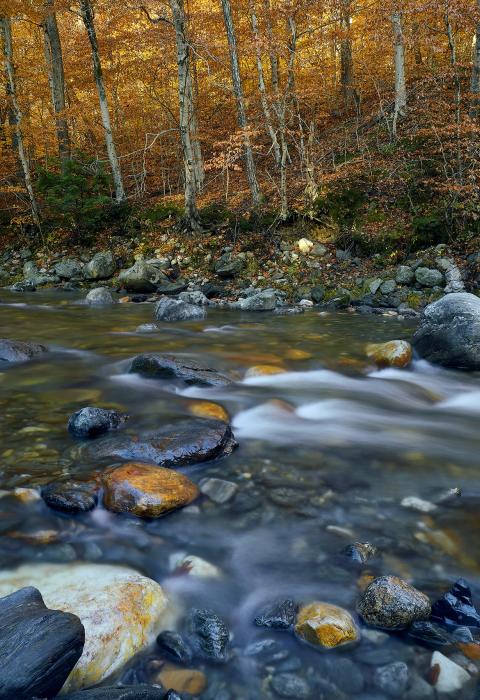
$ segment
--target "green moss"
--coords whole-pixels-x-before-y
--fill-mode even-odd
[[[410,308],[417,310],[422,307],[423,297],[418,294],[415,292],[411,292],[407,295],[406,300],[406,302]]]
[[[140,213],[140,216],[143,221],[153,224],[168,220],[169,218],[176,219],[180,219],[184,213],[184,209],[173,203],[160,203],[155,206]]]

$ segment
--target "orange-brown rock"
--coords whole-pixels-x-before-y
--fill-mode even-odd
[[[201,671],[193,669],[187,669],[179,668],[168,663],[155,678],[164,688],[171,689],[179,693],[188,693],[195,696],[200,694],[207,688],[207,680],[205,676]]]
[[[206,418],[213,418],[225,422],[229,424],[230,418],[226,410],[219,404],[207,401],[196,401],[189,404],[188,406],[190,413],[196,416]]]
[[[311,644],[326,648],[333,648],[358,641],[360,637],[360,632],[351,614],[346,610],[338,606],[328,603],[316,601],[302,607],[299,611],[295,630],[298,636]]]
[[[189,504],[200,494],[196,485],[184,475],[172,469],[152,466],[134,462],[129,462],[117,468],[108,471],[103,475],[104,497],[104,505],[109,510],[121,513],[130,513],[140,517],[155,518]]]
[[[245,378],[249,378],[261,376],[272,375],[283,373],[286,371],[283,367],[275,365],[262,364],[253,366],[248,369],[245,374]]]
[[[384,343],[366,345],[366,355],[380,367],[394,367],[403,368],[409,365],[412,359],[412,347],[409,342],[402,340],[394,340]]]

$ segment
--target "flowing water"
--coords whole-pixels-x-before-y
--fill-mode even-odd
[[[194,481],[213,476],[237,483],[236,498],[220,506],[203,497],[194,505],[152,522],[107,513],[101,507],[86,515],[70,517],[50,511],[42,502],[14,505],[10,498],[0,500],[0,563],[3,568],[27,561],[71,562],[76,560],[127,563],[163,584],[180,611],[194,606],[211,608],[226,619],[232,632],[233,658],[226,666],[195,665],[204,671],[210,684],[202,699],[245,700],[276,697],[269,684],[270,675],[286,670],[308,681],[314,699],[356,698],[378,700],[387,696],[371,685],[375,667],[393,661],[406,661],[412,677],[426,675],[431,652],[398,635],[377,638],[367,631],[359,646],[326,654],[305,647],[288,634],[263,631],[251,623],[259,606],[280,597],[333,602],[352,610],[365,577],[389,572],[407,578],[435,599],[461,575],[480,593],[478,501],[480,496],[479,448],[480,376],[439,369],[417,359],[409,370],[376,370],[365,361],[364,344],[396,338],[411,339],[415,323],[390,317],[308,313],[300,316],[247,315],[213,310],[203,322],[165,325],[155,334],[135,333],[137,325],[151,321],[151,304],[120,304],[110,308],[88,308],[73,295],[58,292],[18,295],[1,292],[0,336],[46,343],[51,352],[31,362],[0,371],[0,489],[39,486],[66,476],[86,477],[100,468],[91,457],[79,454],[65,426],[69,415],[86,404],[122,409],[133,416],[127,430],[154,428],[192,414],[201,399],[219,403],[230,413],[239,448],[227,459],[182,470]],[[141,352],[170,352],[232,374],[239,381],[225,388],[185,389],[172,382],[148,380],[126,373],[129,358]],[[217,576],[204,578],[171,569],[182,553],[198,556],[218,568]],[[401,506],[402,499],[413,495],[431,502],[452,487],[463,492],[427,515]],[[363,567],[352,563],[339,552],[354,541],[374,543],[381,554]],[[154,651],[136,660],[124,678],[147,680]],[[285,373],[243,379],[247,369],[254,365],[282,366]],[[261,653],[251,643],[263,639],[276,639],[275,647]],[[356,686],[337,678],[340,666]]]

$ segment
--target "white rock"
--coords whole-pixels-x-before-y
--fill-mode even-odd
[[[313,307],[314,303],[310,300],[306,299],[302,299],[301,301],[300,299],[299,305],[305,307]]]
[[[427,513],[436,510],[437,506],[430,502],[414,496],[410,496],[402,499],[401,504],[403,507],[407,508],[421,512]]]
[[[308,253],[313,249],[314,245],[314,243],[310,240],[306,238],[301,239],[297,241],[297,246],[301,253]]]
[[[169,559],[170,571],[178,573],[183,572],[188,575],[203,579],[212,578],[221,578],[222,574],[218,568],[209,562],[197,556],[188,554],[184,552],[178,552],[171,555]]]
[[[436,690],[440,693],[450,693],[459,690],[471,681],[471,676],[461,667],[436,650],[432,655],[431,662],[431,668],[434,669],[434,674],[437,678],[435,685]]]
[[[69,692],[97,684],[123,666],[136,653],[152,643],[159,631],[169,625],[166,619],[167,600],[159,584],[131,569],[118,566],[84,563],[66,565],[52,564],[24,565],[15,570],[0,571],[0,598],[24,586],[33,586],[39,589],[48,608],[74,613],[79,617],[85,628],[86,641],[82,655],[63,687],[62,692]]]

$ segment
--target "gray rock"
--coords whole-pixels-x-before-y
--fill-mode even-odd
[[[229,632],[226,624],[214,611],[207,609],[194,609],[190,614],[187,623],[187,627],[189,635],[189,640],[196,655],[202,658],[215,663],[225,663],[228,659]]]
[[[19,590],[12,594],[0,599],[0,655],[1,661],[0,684],[0,700],[29,700],[33,697],[51,697],[57,695],[82,653],[85,640],[85,633],[83,625],[75,615],[47,608],[40,593],[37,589],[30,587]]]
[[[365,683],[364,677],[358,665],[348,658],[337,658],[332,664],[330,674],[330,679],[334,681],[338,688],[342,691],[349,697],[354,697],[364,689]]]
[[[218,260],[214,267],[215,271],[220,278],[227,279],[234,278],[243,271],[245,265],[244,260],[238,257],[234,257],[227,253]]]
[[[427,596],[396,576],[383,576],[375,579],[368,585],[357,603],[357,610],[367,624],[376,627],[387,629],[404,629],[417,620],[427,620],[431,613],[431,605]]]
[[[81,278],[83,275],[83,271],[82,264],[78,260],[74,259],[66,259],[59,262],[55,265],[55,272],[58,277],[62,279],[69,280],[73,278]]]
[[[135,332],[143,334],[149,334],[156,333],[160,330],[158,325],[153,323],[146,323],[144,324],[140,324],[140,325],[136,327]]]
[[[395,662],[390,664],[377,668],[373,677],[373,682],[376,687],[385,693],[388,697],[402,697],[408,685],[409,677],[409,673],[407,665],[403,662]]]
[[[135,357],[132,362],[129,372],[152,378],[169,380],[174,379],[178,379],[189,385],[204,386],[224,386],[232,383],[231,379],[213,369],[203,367],[192,361],[170,355],[166,355],[150,353],[145,353]]]
[[[140,293],[150,293],[156,291],[158,283],[163,282],[167,279],[163,272],[156,267],[148,263],[142,259],[138,259],[131,268],[121,271],[118,276],[119,282],[127,292]]]
[[[166,695],[164,689],[150,685],[138,684],[139,685],[116,687],[101,687],[84,690],[61,696],[63,700],[167,700],[175,700],[175,698],[181,699],[176,693]]]
[[[184,291],[180,293],[178,298],[190,304],[198,306],[207,306],[211,303],[202,291],[198,290],[197,291]]]
[[[115,430],[122,426],[128,418],[128,415],[112,410],[89,406],[81,409],[69,417],[68,426],[69,432],[76,437],[83,438],[92,438],[110,431]]]
[[[367,280],[366,285],[367,289],[370,294],[375,295],[378,291],[383,283],[384,280],[381,278],[377,278],[373,279]]]
[[[44,501],[49,507],[60,512],[77,514],[90,511],[97,505],[96,486],[92,483],[67,481],[63,482],[53,482],[42,488],[41,494]]]
[[[292,673],[281,673],[273,676],[270,682],[272,688],[277,695],[284,698],[293,698],[297,700],[303,700],[311,697],[311,689],[309,684],[301,677]]]
[[[276,601],[266,606],[259,612],[254,621],[257,626],[272,629],[278,629],[285,630],[292,629],[296,621],[297,611],[297,605],[293,599],[284,599],[286,600]]]
[[[37,285],[31,280],[23,280],[15,283],[9,288],[15,292],[36,292]]]
[[[350,251],[346,250],[337,249],[336,252],[336,257],[338,261],[345,261],[350,260],[351,256],[351,255]]]
[[[396,287],[396,282],[392,279],[388,279],[383,282],[382,283],[379,289],[382,294],[386,295],[391,294],[395,291]]]
[[[415,274],[411,267],[404,265],[400,265],[397,269],[396,276],[395,278],[397,283],[403,285],[411,285],[415,278]]]
[[[108,279],[114,275],[116,268],[112,253],[109,251],[97,252],[92,259],[87,264],[84,269],[84,275],[85,279],[98,280]]]
[[[0,365],[2,362],[13,363],[18,363],[27,361],[38,355],[47,352],[47,348],[45,346],[35,343],[25,342],[7,339],[0,339]]]
[[[86,303],[90,305],[111,305],[115,303],[115,301],[110,290],[105,287],[99,287],[89,291],[85,298]]]
[[[310,290],[310,296],[312,300],[316,303],[321,303],[324,298],[325,294],[325,289],[322,285],[317,285]]]
[[[37,267],[33,261],[28,261],[24,263],[23,271],[25,280],[33,283],[37,287],[49,284],[53,284],[57,281],[55,277],[41,272]]]
[[[421,677],[416,674],[410,682],[410,686],[404,696],[405,700],[433,700],[435,693],[433,687]]]
[[[415,272],[415,278],[418,283],[425,287],[443,286],[444,282],[444,278],[443,274],[439,270],[423,267],[418,267]]]
[[[189,303],[180,299],[175,299],[167,297],[162,297],[155,306],[154,316],[157,321],[171,322],[191,320],[200,320],[206,317],[206,313],[205,308],[195,305]]]
[[[184,664],[189,664],[192,660],[192,651],[181,635],[173,631],[162,631],[157,637],[156,642],[163,655],[177,663]]]
[[[318,257],[323,257],[328,251],[328,250],[324,245],[317,243],[316,243],[310,252],[310,255]]]
[[[172,296],[176,295],[182,292],[186,289],[188,285],[185,279],[178,279],[174,281],[166,280],[160,282],[157,287],[157,292],[160,294]]]
[[[199,485],[200,491],[214,502],[218,504],[224,504],[233,498],[238,491],[238,487],[235,483],[221,479],[215,478],[205,478],[199,481]]]
[[[274,291],[267,290],[260,292],[256,292],[250,296],[239,300],[236,305],[241,311],[253,311],[257,312],[274,310],[277,305],[277,297]]]
[[[424,310],[419,327],[413,338],[414,346],[420,356],[435,364],[467,370],[480,370],[480,299],[473,294],[463,293],[452,293],[427,306]]]

